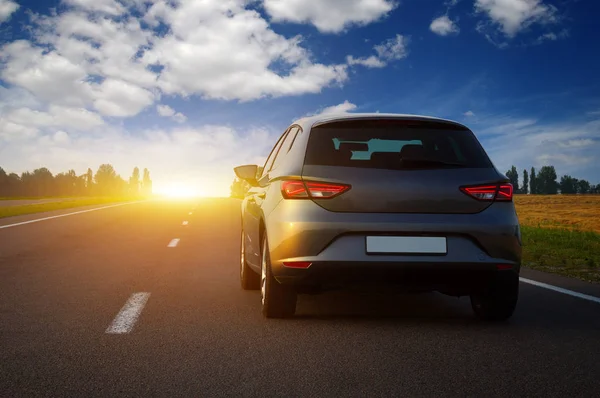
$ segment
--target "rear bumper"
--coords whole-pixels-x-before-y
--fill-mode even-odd
[[[276,272],[276,279],[282,284],[300,287],[317,287],[327,289],[332,289],[353,286],[397,286],[409,291],[440,291],[451,294],[464,295],[484,290],[492,280],[503,277],[518,276],[520,270],[517,264],[513,269],[499,271],[495,265],[491,264],[482,265],[477,263],[463,264],[442,263],[348,262],[315,262],[307,269],[293,269],[280,266]]]

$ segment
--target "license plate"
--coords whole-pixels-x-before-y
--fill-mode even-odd
[[[384,236],[370,236],[366,238],[366,249],[367,253],[375,253],[380,254],[384,253],[403,254],[447,254],[447,243],[445,237],[414,237],[404,236],[400,237]]]

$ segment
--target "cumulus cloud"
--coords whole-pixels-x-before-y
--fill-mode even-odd
[[[183,114],[179,112],[176,112],[174,109],[167,105],[158,105],[157,108],[157,112],[160,116],[167,117],[168,117],[175,121],[179,123],[183,123],[187,121],[187,117]]]
[[[452,34],[456,34],[460,31],[458,27],[455,22],[450,19],[446,14],[433,20],[430,25],[430,30],[435,33],[442,36],[446,36]]]
[[[109,0],[67,0],[63,11],[55,15],[34,15],[31,22],[34,34],[32,41],[18,40],[9,43],[0,49],[1,78],[12,85],[25,88],[44,101],[91,108],[107,116],[123,117],[135,115],[158,99],[161,93],[183,96],[197,95],[205,98],[247,101],[267,96],[285,96],[319,92],[325,87],[347,80],[346,65],[328,65],[312,61],[312,54],[302,46],[302,37],[288,37],[275,33],[257,11],[246,8],[246,0],[233,0],[194,2],[179,0],[158,0],[151,4],[136,0],[124,2]]]
[[[466,112],[463,115],[466,117],[474,117],[475,115],[476,114],[472,111],[470,110]]]
[[[356,58],[353,56],[347,56],[347,65],[361,65],[370,68],[381,68],[386,66],[389,62],[402,59],[408,56],[408,50],[407,48],[409,40],[406,36],[398,34],[395,37],[387,40],[378,45],[373,48],[377,55],[361,58]]]
[[[327,115],[338,114],[349,113],[355,110],[358,106],[346,100],[340,104],[327,107],[321,110],[314,113],[309,114],[308,116],[319,115]]]
[[[11,0],[0,0],[0,23],[7,22],[5,21],[9,20],[12,14],[19,9],[19,6],[15,1]]]
[[[556,7],[551,5],[545,4],[543,0],[476,0],[475,5],[476,12],[485,13],[488,17],[492,24],[500,29],[506,37],[511,38],[515,37],[519,32],[533,24],[549,24],[557,21],[558,15]],[[483,30],[486,25],[480,25],[479,30]]]
[[[397,6],[397,2],[390,0],[263,0],[265,9],[274,21],[280,22],[309,23],[313,25],[321,32],[338,33],[353,25],[365,25],[378,20],[385,16]]]

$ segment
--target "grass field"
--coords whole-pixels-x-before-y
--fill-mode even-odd
[[[517,211],[522,228],[523,242],[523,265],[531,268],[577,278],[588,281],[600,283],[600,195],[551,195],[547,196],[529,195],[516,195],[515,200]]]
[[[29,214],[80,207],[85,206],[106,204],[136,200],[131,198],[123,197],[93,197],[91,198],[82,198],[56,202],[20,205],[0,207],[0,218]]]

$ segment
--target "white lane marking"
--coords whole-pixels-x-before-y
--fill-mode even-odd
[[[600,298],[598,297],[592,296],[565,289],[551,285],[536,281],[524,278],[520,278],[521,282],[529,284],[547,289],[568,295],[600,304]]]
[[[117,204],[91,209],[84,210],[53,216],[21,222],[13,224],[3,225],[0,226],[0,229],[8,228],[22,225],[34,223],[47,220],[63,217],[79,214],[100,210],[115,207],[144,202],[145,201],[133,201],[135,202],[130,202]]]
[[[134,326],[149,298],[150,293],[144,292],[131,294],[131,296],[119,312],[105,332],[108,334],[125,334],[131,332]]]
[[[167,247],[176,247],[178,244],[180,240],[181,239],[172,239],[169,243]]]
[[[188,221],[183,221],[182,225],[186,226],[187,224],[188,226]]]

